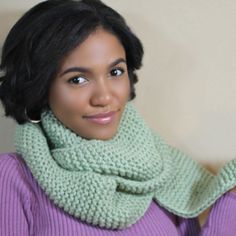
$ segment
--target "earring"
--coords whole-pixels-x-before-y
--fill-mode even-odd
[[[27,109],[25,107],[25,114],[29,122],[30,121],[32,123],[36,124],[41,122],[41,120],[34,120],[30,119],[27,113]]]

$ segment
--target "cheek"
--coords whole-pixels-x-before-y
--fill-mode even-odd
[[[128,99],[129,101],[130,93],[130,81],[128,77],[127,76],[124,80],[123,79],[119,85],[117,85],[117,93],[118,93],[120,98],[123,102],[127,102]]]
[[[80,92],[75,89],[70,89],[60,86],[55,86],[51,91],[49,99],[49,104],[50,102],[51,107],[58,111],[60,110],[61,111],[72,112],[76,110],[76,108],[78,113],[78,107],[84,106],[82,105],[85,104],[86,98],[87,100],[87,95],[84,93],[80,91]]]

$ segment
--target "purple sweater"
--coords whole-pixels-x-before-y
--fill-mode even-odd
[[[143,217],[136,223],[129,228],[122,230],[111,230],[103,229],[89,225],[71,216],[58,207],[48,198],[40,187],[21,157],[21,156],[15,153],[9,153],[0,155],[0,236],[94,236],[201,236],[236,236],[236,194],[232,193],[227,193],[218,200],[213,207],[207,221],[201,230],[197,219],[184,219],[176,216],[168,212],[153,201]]]

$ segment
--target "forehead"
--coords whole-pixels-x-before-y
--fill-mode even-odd
[[[65,68],[69,66],[74,66],[78,65],[83,66],[90,66],[102,64],[109,64],[118,58],[126,58],[125,51],[124,47],[116,36],[102,29],[98,29],[90,34],[87,39],[78,46],[64,59],[62,64],[62,68]]]

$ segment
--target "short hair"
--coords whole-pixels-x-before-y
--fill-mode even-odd
[[[78,1],[72,0],[52,0],[42,2],[33,7],[20,18],[10,31],[3,46],[0,69],[2,73],[0,77],[0,96],[5,112],[5,116],[12,117],[19,125],[24,123],[29,120],[25,112],[39,118],[41,111],[48,108],[48,95],[50,86],[57,73],[63,58],[86,39],[89,35],[99,27],[101,27],[116,36],[124,47],[126,54],[128,72],[131,88],[130,100],[136,97],[134,84],[139,80],[135,71],[142,66],[143,48],[142,44],[137,36],[133,33],[123,17],[113,9],[98,0],[82,0]]]

